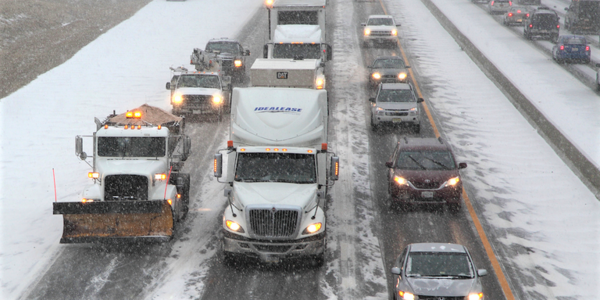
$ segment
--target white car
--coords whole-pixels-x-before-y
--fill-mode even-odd
[[[397,40],[398,31],[397,27],[401,24],[396,24],[392,16],[384,15],[371,15],[366,23],[360,24],[364,27],[363,32],[363,46],[368,47],[370,43],[384,43],[395,44]]]
[[[420,116],[418,103],[424,102],[423,98],[417,98],[414,90],[410,84],[406,83],[383,83],[379,85],[376,97],[369,99],[372,104],[371,121],[371,128],[376,131],[382,124],[401,125],[410,126],[416,134],[420,132]]]

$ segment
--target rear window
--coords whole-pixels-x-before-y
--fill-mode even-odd
[[[552,25],[556,24],[557,20],[556,16],[551,14],[537,14],[533,16],[533,21],[541,25]]]
[[[562,41],[566,44],[587,44],[587,42],[585,38],[567,38],[569,39],[565,39]]]

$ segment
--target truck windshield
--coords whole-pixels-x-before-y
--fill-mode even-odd
[[[274,44],[273,53],[273,58],[288,58],[292,59],[297,57],[301,57],[305,59],[320,59],[322,54],[321,53],[321,44]]]
[[[372,18],[368,20],[367,25],[376,26],[392,26],[394,25],[392,19],[388,18]]]
[[[377,97],[377,102],[417,102],[413,95],[412,91],[407,89],[403,90],[382,89]]]
[[[221,53],[228,53],[236,55],[236,54],[241,53],[241,49],[237,43],[229,42],[211,42],[206,45],[206,49],[205,50],[209,52],[219,51]]]
[[[208,75],[181,75],[178,84],[178,88],[184,87],[205,88],[220,89],[220,84],[218,76]]]
[[[236,170],[235,180],[243,182],[278,182],[301,183],[316,183],[315,159],[313,155],[307,154],[277,153],[239,153]]]
[[[454,160],[449,151],[404,151],[399,153],[396,167],[397,169],[412,170],[448,170],[455,169],[456,167]]]
[[[292,24],[293,25],[297,24],[312,25],[318,25],[318,11],[279,11],[278,14],[278,25],[288,25]]]
[[[109,157],[164,157],[166,152],[166,137],[98,137],[98,156]]]

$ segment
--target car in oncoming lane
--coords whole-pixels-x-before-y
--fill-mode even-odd
[[[516,25],[523,25],[525,21],[529,18],[529,13],[527,9],[523,7],[519,7],[513,6],[504,14],[503,20],[503,24],[507,26],[518,24]]]
[[[399,82],[401,83],[408,82],[409,78],[407,69],[410,68],[401,57],[395,56],[387,56],[383,57],[380,57],[375,60],[372,65],[368,67],[369,73],[368,79],[369,87],[372,89],[377,87],[381,83],[395,83]]]
[[[559,63],[570,62],[581,62],[587,64],[591,61],[591,50],[589,44],[584,36],[570,35],[559,36],[557,43],[553,47],[552,51],[552,55],[553,59]]]
[[[512,1],[510,0],[491,0],[488,4],[488,12],[491,14],[495,14],[504,13],[508,11],[512,5]]]
[[[394,300],[438,299],[483,300],[484,296],[480,277],[486,276],[488,272],[484,269],[476,269],[467,247],[457,244],[437,243],[415,243],[407,246],[396,260],[395,266],[390,270],[394,277],[395,285]]]
[[[396,44],[398,32],[397,28],[401,25],[396,23],[393,17],[388,15],[370,15],[366,23],[360,24],[364,27],[363,32],[363,46],[368,48],[369,44],[375,43],[380,44],[388,43],[387,44]]]
[[[453,212],[459,212],[461,207],[462,182],[459,170],[467,167],[466,162],[457,163],[449,144],[440,138],[411,138],[405,137],[399,141],[386,165],[388,169],[388,191],[389,195],[388,206],[393,207],[398,206],[403,209],[418,205],[425,205],[429,206],[446,205]]]
[[[420,116],[418,103],[425,101],[421,98],[418,99],[411,84],[405,83],[383,83],[379,85],[376,97],[369,99],[372,104],[371,115],[371,126],[372,130],[377,130],[382,124],[400,125],[410,127],[416,133],[420,133]]]

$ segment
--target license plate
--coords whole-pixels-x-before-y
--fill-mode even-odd
[[[201,114],[201,110],[192,110],[192,113],[195,114]]]
[[[517,19],[517,22],[522,22],[522,19]]]
[[[421,195],[424,198],[433,198],[434,194],[434,192],[422,192]]]
[[[579,49],[577,48],[571,48],[571,51],[579,51]]]
[[[403,120],[399,118],[395,118],[391,121],[394,123],[401,123],[402,121]]]
[[[264,258],[264,262],[267,263],[278,263],[280,262],[280,258],[278,256],[266,255]]]

